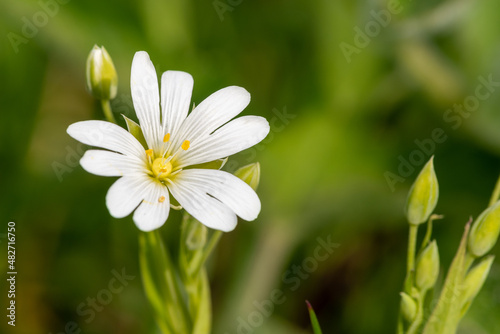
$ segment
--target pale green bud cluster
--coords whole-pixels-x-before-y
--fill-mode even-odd
[[[410,225],[409,234],[407,275],[400,303],[400,316],[398,324],[398,333],[410,334],[419,333],[427,334],[448,333],[455,333],[458,325],[484,284],[492,265],[494,257],[490,256],[479,259],[492,250],[500,235],[500,201],[497,201],[500,193],[500,179],[497,184],[488,208],[482,212],[472,225],[467,223],[457,251],[445,277],[439,297],[429,316],[425,318],[426,295],[428,291],[435,288],[439,274],[440,268],[439,252],[436,240],[431,241],[433,220],[442,217],[433,214],[439,195],[438,183],[433,164],[433,157],[421,171],[411,188],[408,197],[406,208],[406,215]],[[420,252],[415,261],[415,251],[419,225],[427,221],[427,228]],[[481,262],[470,269],[476,259]]]
[[[424,167],[418,176],[411,188],[408,196],[406,208],[406,214],[409,224],[417,225],[426,222],[436,207],[439,195],[439,190],[438,181],[435,172],[433,162],[433,158],[432,156],[428,163]]]
[[[468,251],[476,257],[481,257],[490,251],[496,243],[500,232],[500,200],[492,206],[485,210],[475,221],[471,229],[468,240]]]
[[[91,92],[94,97],[100,100],[110,100],[116,97],[118,81],[117,73],[112,60],[110,56],[104,47],[98,47],[96,44],[91,51],[87,59],[86,76],[87,89]]]

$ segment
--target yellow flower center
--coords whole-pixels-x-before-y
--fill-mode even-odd
[[[152,173],[157,179],[163,182],[181,170],[178,167],[174,168],[173,164],[177,165],[174,161],[176,157],[179,152],[188,150],[190,146],[190,141],[185,139],[180,148],[172,155],[165,157],[168,150],[162,146],[161,150],[164,153],[159,157],[155,159],[155,154],[152,148],[145,151],[147,158],[148,162],[150,165]],[[163,142],[165,143],[170,140],[170,135],[168,132],[164,137]]]
[[[165,180],[170,174],[172,171],[172,165],[170,161],[168,159],[164,158],[158,158],[153,161],[152,168],[152,170],[154,174],[157,178],[161,180]]]

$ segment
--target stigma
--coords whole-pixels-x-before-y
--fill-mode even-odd
[[[152,166],[152,170],[154,175],[160,180],[164,180],[171,174],[172,170],[172,165],[170,161],[170,159],[162,158],[158,158],[153,161]]]

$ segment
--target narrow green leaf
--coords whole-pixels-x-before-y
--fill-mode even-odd
[[[461,318],[461,312],[462,306],[461,300],[463,292],[463,283],[465,271],[464,268],[464,261],[467,244],[467,239],[470,228],[470,222],[465,225],[465,230],[456,254],[451,264],[437,304],[424,328],[423,334],[455,334],[459,322]]]
[[[306,302],[309,312],[311,323],[313,328],[314,334],[322,334],[322,332],[316,315],[310,303],[306,300]]]

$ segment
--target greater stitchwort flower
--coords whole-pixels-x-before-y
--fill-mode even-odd
[[[107,150],[88,150],[79,162],[85,170],[96,175],[121,177],[110,188],[106,196],[106,204],[112,216],[116,218],[124,217],[135,211],[132,218],[140,230],[151,231],[163,225],[168,217],[173,198],[190,214],[206,226],[223,231],[230,231],[237,225],[237,216],[249,221],[254,220],[260,212],[260,200],[252,188],[234,175],[217,169],[207,169],[205,164],[234,154],[255,145],[265,138],[271,128],[264,118],[256,116],[245,116],[234,119],[250,102],[250,95],[244,88],[233,86],[224,88],[212,94],[188,114],[194,80],[188,72],[168,71],[161,76],[161,97],[155,69],[147,53],[141,50],[135,54],[132,64],[131,77],[131,92],[142,135],[134,135],[115,124],[103,121],[83,121],[69,125],[67,133],[84,144],[102,148]]]

